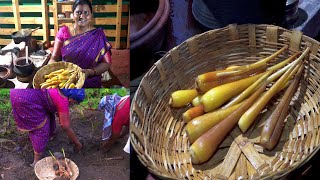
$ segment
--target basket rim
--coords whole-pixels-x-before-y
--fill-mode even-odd
[[[144,81],[148,78],[148,75],[152,73],[157,67],[156,68],[156,63],[159,61],[163,61],[165,57],[169,55],[173,49],[175,49],[186,43],[188,41],[197,37],[202,36],[208,33],[225,29],[228,29],[230,25],[221,28],[215,29],[210,30],[193,36],[185,40],[179,44],[167,51],[165,55],[152,65],[148,71],[144,74],[134,95],[130,108],[130,122],[133,118],[134,108],[136,102],[139,97],[137,92],[143,89],[142,85]],[[289,169],[287,168],[284,170],[264,176],[259,176],[259,178],[264,179],[275,178],[279,178],[283,177],[287,175],[293,171],[299,168],[305,164],[319,151],[320,147],[320,145],[317,146],[319,147],[314,148],[311,153],[307,154],[305,158],[299,160],[297,165],[289,167],[291,168]],[[160,171],[154,171],[154,169],[151,169],[149,165],[146,165],[140,154],[141,154],[138,148],[133,139],[136,139],[133,134],[131,128],[130,129],[130,141],[134,150],[135,151],[140,162],[147,168],[149,172],[159,177],[166,178],[177,178],[176,176],[174,177],[170,177],[161,173]],[[238,27],[246,27],[250,25],[255,25],[255,27],[276,27],[280,30],[286,31],[291,33],[294,31],[279,26],[268,24],[253,24],[249,23],[247,24],[240,24],[242,25],[233,24],[231,25],[235,25]],[[310,40],[318,42],[313,38],[309,37],[305,35],[302,35],[302,39],[304,38]],[[133,122],[131,122],[129,126],[133,126]],[[141,142],[144,147],[145,143]]]

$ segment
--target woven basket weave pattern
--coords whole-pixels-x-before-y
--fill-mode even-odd
[[[179,179],[185,178],[192,179],[202,179],[215,177],[236,179],[240,177],[247,178],[280,177],[285,175],[309,160],[319,148],[320,139],[319,130],[320,121],[319,114],[320,82],[319,78],[320,60],[319,42],[303,35],[297,31],[290,31],[273,25],[253,25],[231,25],[221,29],[213,30],[194,36],[171,50],[148,71],[142,80],[133,100],[131,110],[130,134],[132,144],[141,162],[153,173],[161,177]],[[251,126],[247,133],[242,135],[237,127],[227,136],[220,146],[219,150],[215,153],[209,161],[201,165],[192,165],[190,156],[188,152],[190,144],[184,128],[185,124],[180,116],[189,108],[173,109],[168,106],[170,94],[178,89],[188,89],[194,86],[196,76],[200,74],[218,69],[223,69],[231,65],[242,65],[255,62],[277,51],[285,45],[289,45],[289,49],[276,58],[271,64],[276,63],[290,56],[295,52],[304,50],[308,46],[310,51],[301,83],[291,103],[290,113],[288,117],[279,143],[273,151],[268,151],[259,146],[261,129],[265,120],[271,113],[281,95],[277,95],[267,106]]]
[[[81,72],[81,68],[78,66],[72,63],[64,62],[57,62],[55,63],[49,64],[45,66],[38,70],[34,77],[33,82],[33,87],[39,89],[41,83],[45,82],[46,78],[45,80],[44,76],[49,74],[54,71],[64,68],[65,69],[71,70],[75,70],[77,74],[77,82],[75,85],[76,88],[82,88],[83,84],[84,86],[85,77],[84,73]]]

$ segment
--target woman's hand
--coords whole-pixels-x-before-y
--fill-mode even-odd
[[[85,75],[86,79],[91,76],[93,76],[100,75],[108,70],[110,66],[108,63],[102,62],[98,64],[95,68],[91,69],[82,69],[82,72],[86,74]]]
[[[82,69],[82,72],[85,73],[85,78],[87,79],[89,77],[94,75],[94,73],[93,69]]]
[[[83,145],[80,141],[79,143],[75,143],[75,147],[77,152],[80,152],[82,150],[83,146]]]

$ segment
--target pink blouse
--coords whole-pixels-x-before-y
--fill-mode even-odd
[[[70,29],[66,26],[61,26],[56,36],[55,41],[55,45],[53,53],[53,59],[57,59],[57,57],[61,57],[61,49],[63,45],[64,41],[65,41],[72,37],[71,32],[70,34]],[[107,62],[105,63],[111,64],[111,54],[109,50],[103,57],[102,62]],[[108,41],[107,43],[107,47],[111,47],[111,45]],[[57,46],[56,44],[57,42]]]
[[[57,109],[58,114],[59,118],[59,122],[62,127],[69,127],[70,125],[69,108],[69,102],[68,98],[64,96],[60,93],[59,89],[48,89],[48,91],[53,102]]]

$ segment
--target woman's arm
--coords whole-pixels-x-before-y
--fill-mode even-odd
[[[70,124],[69,114],[65,113],[62,113],[58,112],[59,119],[60,121],[61,127],[66,133],[70,140],[76,145],[76,149],[79,150],[83,149],[82,148],[82,145],[80,141],[78,139],[75,133],[71,127]]]
[[[48,63],[49,64],[59,61],[61,61],[62,57],[61,59],[61,49],[63,45],[63,42],[61,41],[57,38],[55,40],[53,52],[51,58]]]
[[[66,127],[61,126],[63,127],[62,128],[66,133],[69,138],[76,146],[76,148],[78,151],[82,149],[83,145],[81,143],[78,139],[75,133],[71,127],[70,126]]]
[[[102,63],[101,61],[96,67],[95,67],[91,69],[83,69],[83,71],[86,75],[86,78],[90,76],[100,75],[105,72],[110,68],[111,64],[111,56],[109,50],[104,57],[103,55]]]
[[[69,102],[68,98],[63,95],[60,91],[59,89],[49,89],[48,91],[52,100],[56,107],[58,118],[59,116],[59,123],[64,131],[65,131],[67,135],[70,139],[76,146],[77,150],[80,150],[82,147],[82,145],[78,139],[75,133],[71,127],[69,109]]]
[[[62,26],[59,30],[57,34],[56,35],[54,46],[53,52],[51,58],[48,63],[49,64],[59,61],[63,60],[62,59],[61,53],[61,49],[63,46],[64,41],[68,39],[72,36],[68,27],[66,26]]]

